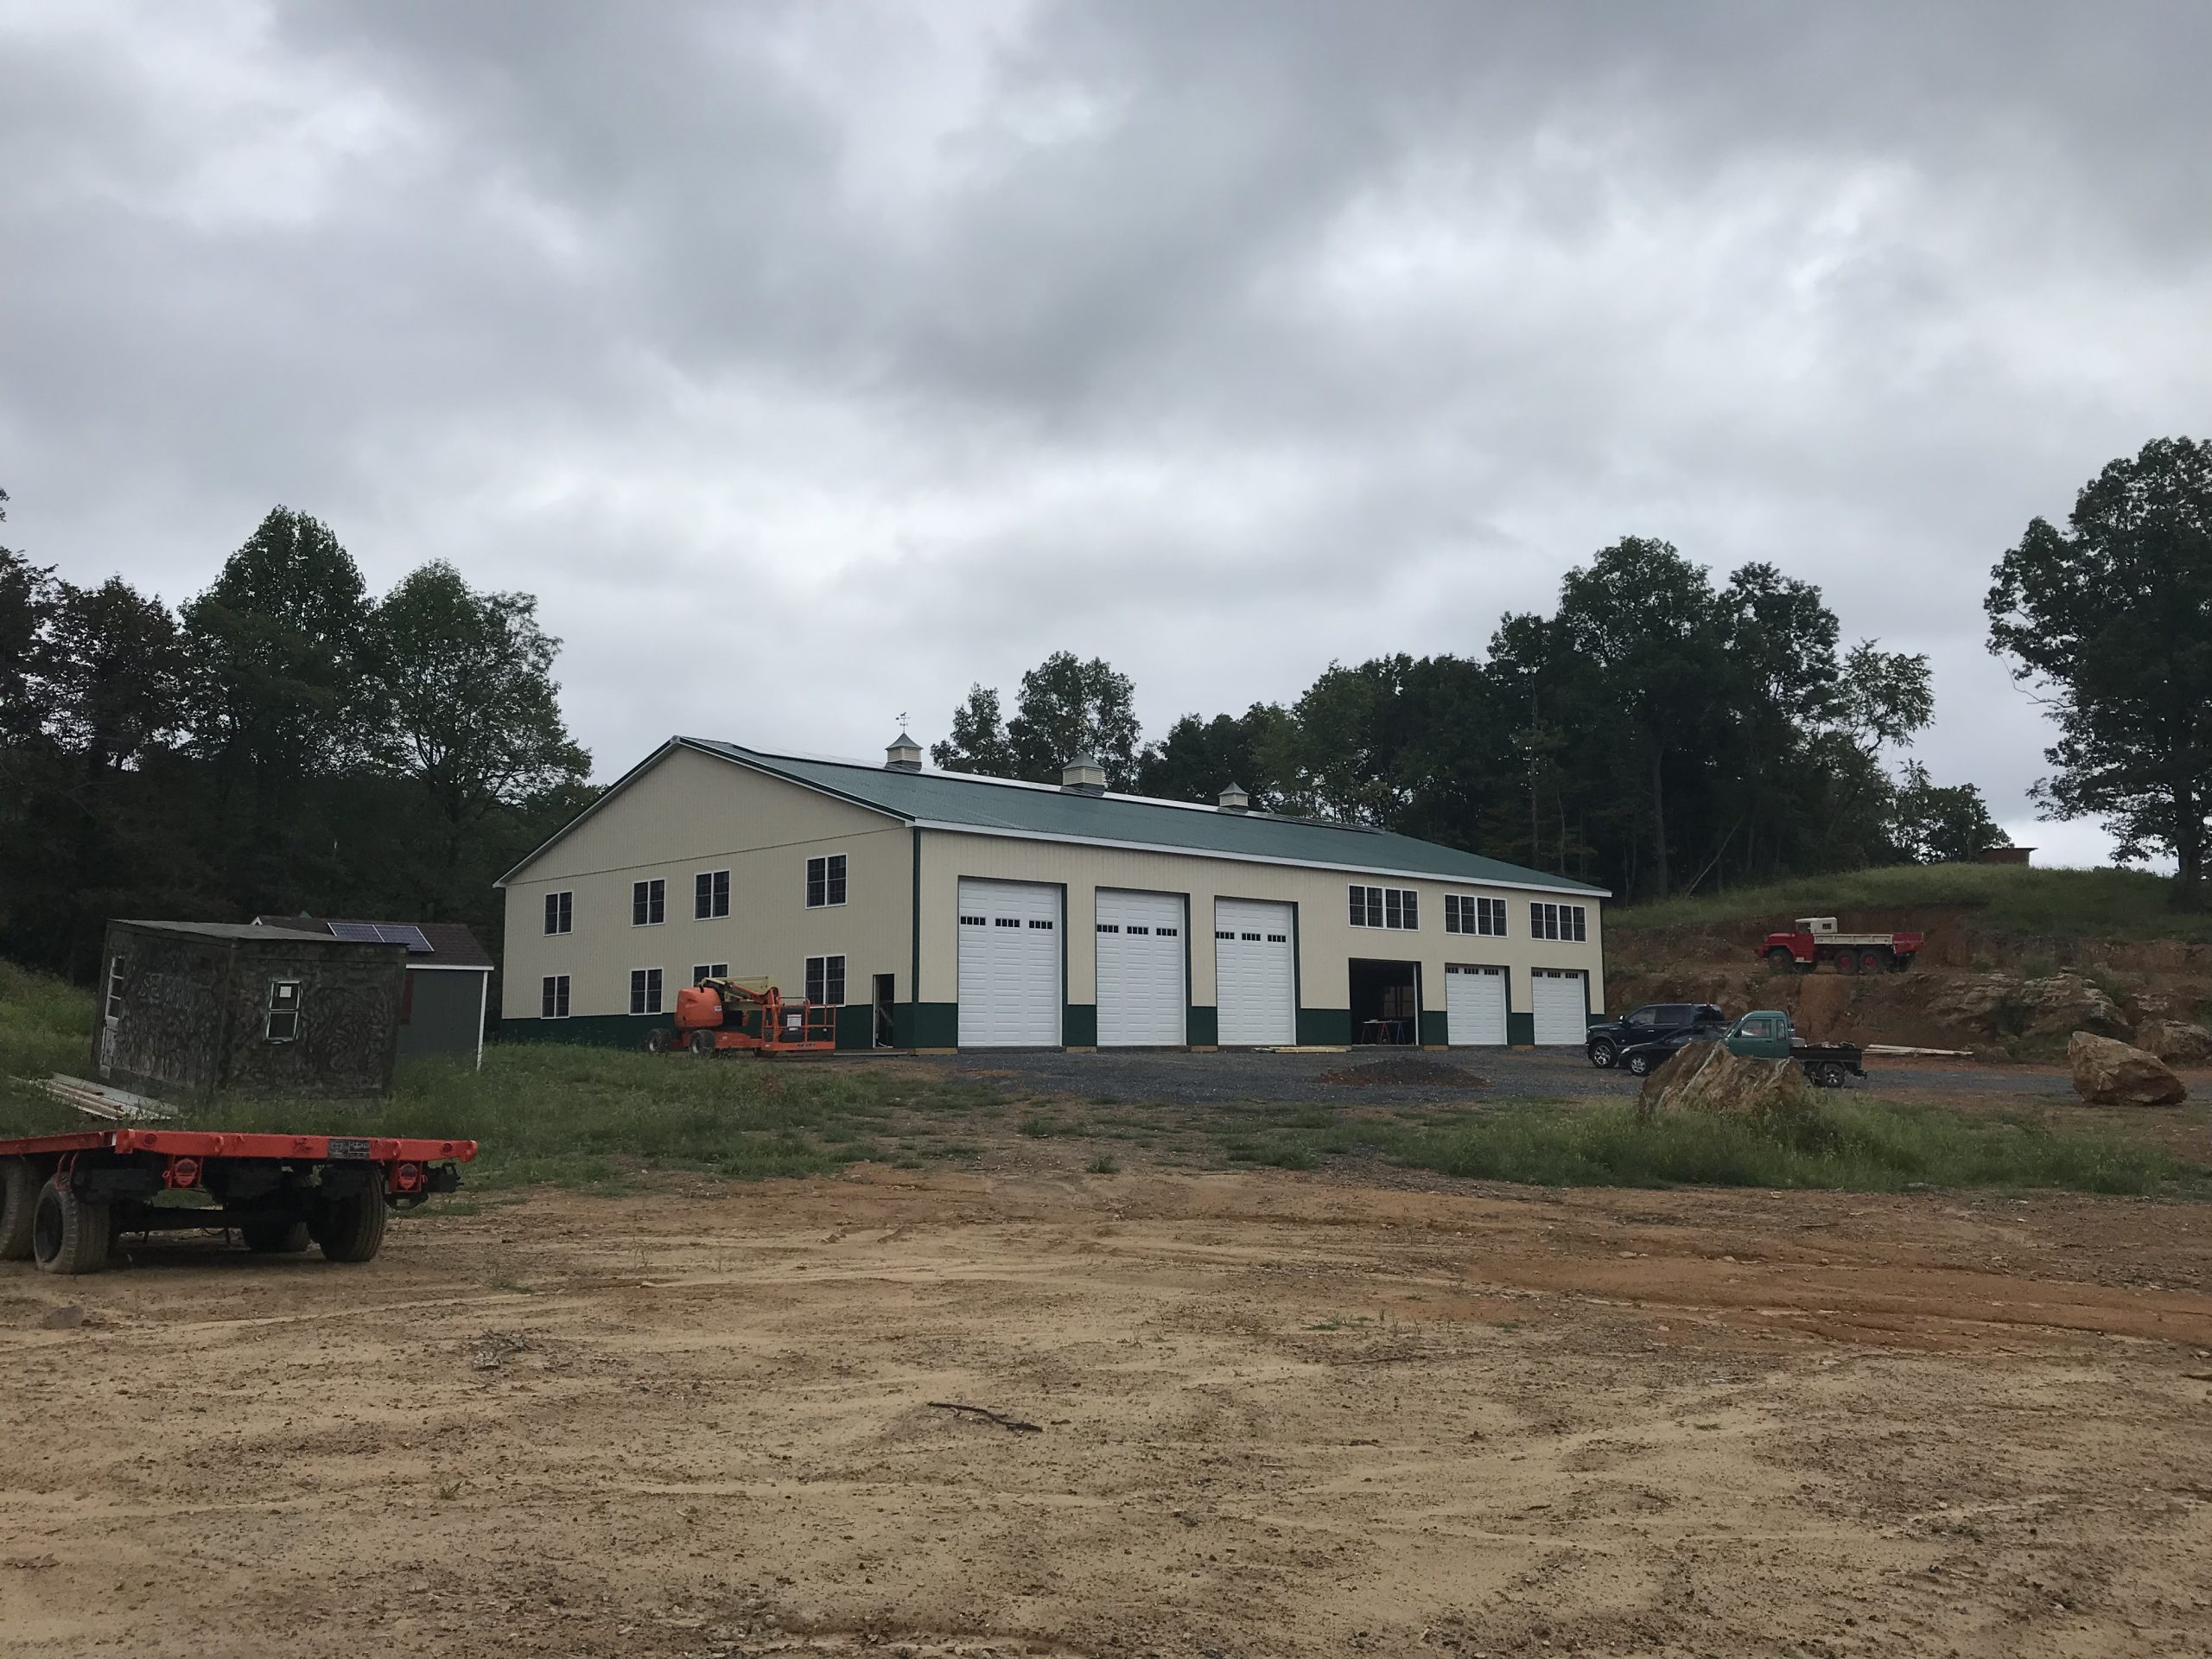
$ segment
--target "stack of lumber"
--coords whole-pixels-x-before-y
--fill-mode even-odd
[[[55,1073],[42,1085],[46,1093],[86,1115],[110,1122],[158,1121],[174,1119],[177,1115],[174,1109],[143,1096],[82,1079]]]

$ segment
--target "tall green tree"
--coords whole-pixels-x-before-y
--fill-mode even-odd
[[[1986,601],[1991,650],[2011,659],[2015,678],[2033,686],[2059,724],[2060,740],[2045,753],[2055,771],[2036,788],[2044,817],[2098,816],[2115,835],[2123,861],[2165,851],[2176,860],[2175,906],[2193,911],[2206,906],[2205,856],[2212,821],[2212,442],[2167,437],[2149,442],[2134,457],[2113,460],[2081,489],[2063,531],[2039,516],[1996,565]]]
[[[134,766],[149,750],[183,729],[189,664],[176,620],[158,599],[141,594],[117,576],[93,589],[64,584],[54,614],[49,645],[54,729],[65,747],[81,758],[87,772],[94,777]]]
[[[21,554],[0,545],[0,747],[26,741],[43,731],[51,700],[45,664],[46,631],[60,597],[52,567],[38,567]],[[5,523],[7,493],[0,489],[0,523]]]
[[[1293,719],[1281,705],[1254,702],[1243,715],[1217,715],[1210,720],[1193,713],[1179,717],[1160,741],[1146,746],[1138,759],[1136,790],[1148,796],[1212,805],[1221,791],[1234,782],[1244,788],[1255,809],[1274,810],[1283,800],[1278,775]]]
[[[973,683],[966,700],[952,715],[949,738],[931,747],[932,763],[942,769],[984,776],[1013,777],[1017,768],[1013,746],[1007,735],[997,690]]]
[[[1067,651],[1053,653],[1023,676],[1012,718],[1001,721],[1000,695],[994,690],[974,684],[965,702],[953,715],[950,738],[931,747],[932,761],[944,769],[1057,784],[1067,761],[1085,755],[1101,761],[1111,788],[1126,791],[1135,785],[1140,727],[1134,712],[1132,683],[1103,659],[1081,660]]]
[[[2004,844],[2005,836],[1992,817],[1978,788],[1971,784],[1947,787],[1935,785],[1924,766],[1916,760],[1907,763],[1895,789],[1890,838],[1897,857],[1904,861],[1924,863],[1971,861],[1990,849]]]
[[[367,632],[365,708],[374,711],[369,747],[378,763],[420,785],[442,823],[435,889],[423,900],[435,919],[459,913],[467,904],[457,884],[467,849],[496,814],[521,810],[549,792],[582,783],[590,761],[564,728],[551,670],[561,643],[538,626],[534,597],[517,593],[476,593],[451,564],[435,561],[412,572],[377,606]]]

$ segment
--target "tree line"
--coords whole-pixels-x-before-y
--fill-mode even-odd
[[[263,912],[466,922],[497,948],[499,874],[589,801],[589,758],[565,730],[550,671],[559,643],[540,628],[530,595],[474,591],[448,563],[423,564],[378,599],[328,527],[282,505],[270,512],[208,588],[174,610],[118,578],[80,588],[22,554],[0,547],[0,953],[85,979],[92,975],[105,919],[124,916],[234,921]]]

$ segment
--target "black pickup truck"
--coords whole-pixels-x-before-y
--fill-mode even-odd
[[[1645,1005],[1616,1020],[1591,1027],[1586,1038],[1586,1052],[1591,1063],[1600,1069],[1611,1069],[1627,1049],[1669,1040],[1705,1027],[1727,1027],[1727,1017],[1718,1005],[1701,1003]]]

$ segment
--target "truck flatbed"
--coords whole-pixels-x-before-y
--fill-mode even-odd
[[[470,1140],[282,1134],[129,1128],[0,1140],[0,1260],[33,1260],[43,1271],[86,1274],[108,1266],[116,1240],[124,1234],[196,1230],[236,1230],[248,1250],[264,1254],[302,1252],[313,1243],[333,1262],[365,1262],[379,1249],[389,1209],[413,1207],[460,1185],[458,1165],[475,1158],[478,1145]],[[200,1195],[164,1204],[156,1200],[175,1194]]]

